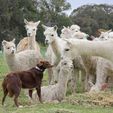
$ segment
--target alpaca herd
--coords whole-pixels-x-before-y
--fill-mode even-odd
[[[68,89],[68,85],[72,89],[72,93],[75,93],[77,88],[77,80],[78,82],[80,75],[81,77],[81,84],[83,84],[84,90],[84,91],[88,91],[90,93],[95,92],[99,92],[105,88],[105,87],[112,86],[113,75],[113,34],[112,30],[107,31],[101,33],[100,37],[92,37],[95,38],[91,41],[90,41],[86,39],[90,36],[89,35],[81,31],[81,30],[80,26],[76,25],[72,25],[67,27],[63,26],[63,28],[61,31],[60,38],[58,35],[57,31],[58,27],[57,26],[51,27],[45,26],[47,25],[41,25],[44,29],[45,43],[46,44],[48,45],[47,49],[45,53],[45,59],[51,64],[51,68],[48,68],[48,81],[49,85],[47,86],[40,86],[41,92],[41,97],[38,95],[37,97],[37,91],[33,91],[33,95],[29,95],[30,100],[33,101],[39,101],[39,100],[43,102],[61,102],[64,98]],[[40,21],[35,22],[24,19],[25,26],[27,34],[27,37],[24,37],[19,43],[16,48],[15,41],[15,39],[11,40],[13,41],[9,41],[3,40],[2,42],[4,57],[7,64],[11,73],[17,73],[12,75],[14,76],[19,75],[18,73],[22,72],[23,78],[22,80],[20,79],[20,83],[24,82],[28,80],[29,79],[24,76],[28,76],[23,72],[29,70],[34,67],[41,62],[45,61],[41,54],[40,50],[40,46],[36,40],[36,34],[37,28],[40,22]],[[8,79],[9,82],[5,81],[6,77],[4,80],[6,85],[4,89],[4,81],[3,84],[3,90],[7,90],[11,89],[13,85],[9,85],[10,87],[9,89],[7,84],[14,83],[16,86],[15,82],[12,82],[12,79]],[[39,85],[32,86],[32,88],[29,87],[29,81],[28,84],[27,90],[32,91],[34,87],[35,88],[39,87]],[[37,69],[37,70],[41,72],[41,68],[40,66],[35,68]],[[19,102],[15,101],[16,106],[19,107],[18,103]],[[36,76],[33,73],[32,77]],[[41,74],[37,74],[37,78],[39,75]],[[22,81],[24,78],[26,80]],[[37,83],[41,81],[42,80],[38,81],[37,82]],[[44,70],[46,69],[45,67]]]

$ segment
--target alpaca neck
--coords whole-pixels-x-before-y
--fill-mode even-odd
[[[4,53],[5,59],[10,69],[10,67],[12,67],[15,62],[14,63],[15,58],[15,54],[8,55]],[[11,68],[10,70],[12,70]]]
[[[58,85],[58,89],[59,91],[58,92],[62,94],[64,96],[65,96],[67,87],[68,78],[69,74],[68,76],[69,72],[67,71],[66,73],[66,70],[61,69],[59,75]],[[64,93],[61,93],[62,92]]]
[[[34,35],[28,38],[28,48],[31,49],[35,49],[35,41],[36,43],[35,35]]]
[[[57,36],[51,44],[51,46],[55,55],[58,57],[62,56],[61,55],[61,49],[60,51],[61,47],[60,44],[62,44],[61,41],[62,40],[58,37]]]

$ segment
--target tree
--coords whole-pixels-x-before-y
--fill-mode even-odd
[[[96,31],[101,28],[104,29],[113,29],[113,20],[112,22],[113,14],[113,7],[112,5],[108,5],[104,4],[105,5],[87,5],[81,6],[81,7],[74,10],[73,11],[70,16],[70,17],[74,23],[80,25],[82,30],[83,31],[91,35],[96,35]]]

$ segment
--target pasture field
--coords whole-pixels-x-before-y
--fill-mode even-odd
[[[8,73],[8,69],[6,63],[4,62],[3,55],[4,54],[0,53],[0,113],[113,113],[113,95],[108,95],[108,93],[101,95],[100,94],[98,100],[97,98],[97,94],[95,97],[91,96],[92,95],[78,93],[73,95],[68,94],[68,95],[63,102],[59,103],[45,103],[41,104],[39,103],[35,103],[31,104],[27,97],[25,95],[23,89],[22,91],[19,98],[19,102],[25,107],[21,108],[16,108],[13,102],[13,99],[8,97],[6,99],[5,104],[7,105],[3,106],[2,107],[1,102],[3,95],[1,84],[6,73]],[[47,72],[44,77],[44,82],[47,83]],[[110,101],[107,103],[105,102],[109,100],[103,101],[105,100],[104,97],[109,97]],[[46,48],[42,47],[42,53],[44,56],[45,49]],[[103,102],[100,104],[101,100]]]

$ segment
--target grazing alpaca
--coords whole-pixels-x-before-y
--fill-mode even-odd
[[[51,63],[50,65],[49,62],[45,61],[39,61],[41,62],[37,64],[37,66],[26,71],[14,72],[8,74],[5,78],[2,84],[4,95],[3,99],[2,100],[2,104],[3,106],[6,97],[9,92],[9,96],[12,97],[14,96],[14,101],[16,106],[19,107],[20,107],[18,103],[18,99],[21,89],[22,88],[29,89],[29,95],[32,99],[32,89],[35,88],[36,88],[37,94],[38,98],[39,96],[39,101],[42,102],[41,97],[41,85],[43,76],[43,72],[44,72],[46,68],[48,68],[52,67]]]
[[[18,45],[17,46],[17,52],[18,52],[28,49],[33,49],[37,51],[40,56],[41,56],[40,49],[40,48],[37,42],[36,41],[36,36],[37,26],[39,25],[40,21],[36,22],[30,21],[29,22],[25,19],[24,18],[25,27],[27,32],[27,36],[29,37],[26,37],[20,41]]]
[[[39,57],[37,54],[36,50],[26,50],[18,53],[14,53],[16,52],[16,48],[14,42],[15,40],[9,42],[4,40],[3,40],[2,44],[3,46],[3,50],[5,58],[6,61],[11,72],[12,71],[20,71],[27,70],[35,66],[36,66],[36,65],[40,58]]]
[[[41,93],[42,101],[47,102],[58,101],[58,102],[62,101],[66,94],[67,87],[67,83],[69,79],[69,77],[72,73],[73,69],[73,64],[72,60],[68,59],[63,59],[65,60],[61,60],[60,65],[60,69],[58,83],[54,85],[45,86],[41,87]],[[33,94],[33,99],[36,100],[37,96],[35,91]]]

